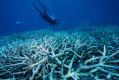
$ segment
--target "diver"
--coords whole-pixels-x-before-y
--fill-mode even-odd
[[[33,4],[34,8],[38,11],[43,19],[49,23],[49,25],[57,25],[58,24],[58,20],[49,15],[48,16],[47,9],[44,5],[43,5],[41,1],[39,0],[40,5],[43,9],[43,12],[34,2]]]

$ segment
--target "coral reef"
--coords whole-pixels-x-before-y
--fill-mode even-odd
[[[48,30],[41,31],[43,30],[39,31],[34,31],[25,33],[17,34],[11,36],[7,36],[0,39],[0,79],[21,80],[118,80],[119,78],[119,33],[117,32],[100,32],[95,31],[89,32],[82,32],[78,31],[72,32],[55,32]]]

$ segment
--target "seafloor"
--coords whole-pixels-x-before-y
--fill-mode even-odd
[[[99,28],[101,29],[96,29],[92,31],[83,31],[79,30],[71,31],[62,31],[56,32],[49,30],[32,31],[1,37],[0,38],[0,80],[4,79],[5,80],[119,80],[119,33],[117,29],[113,30],[112,28],[106,28],[108,29]]]

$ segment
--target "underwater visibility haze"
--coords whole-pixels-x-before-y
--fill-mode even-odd
[[[52,28],[61,29],[61,30],[66,28],[71,29],[75,27],[81,27],[81,25],[118,25],[119,23],[119,1],[117,0],[79,0],[74,0],[76,1],[70,0],[41,0],[42,2],[47,8],[50,14],[51,14],[59,20],[59,24],[58,25],[54,27],[49,27]],[[0,0],[0,35],[4,34],[8,34],[13,33],[27,31],[31,30],[35,30],[43,28],[48,28],[49,26],[41,17],[40,15],[34,7],[33,4],[35,1],[37,4],[38,0],[9,0]]]
[[[0,80],[119,80],[119,0],[0,0]]]

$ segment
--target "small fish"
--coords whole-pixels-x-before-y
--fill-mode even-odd
[[[17,21],[16,24],[21,24],[23,22],[21,21]]]

